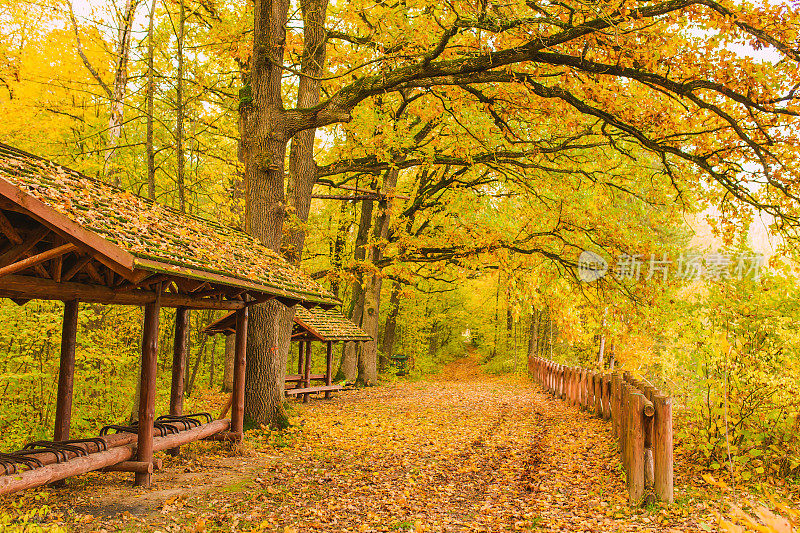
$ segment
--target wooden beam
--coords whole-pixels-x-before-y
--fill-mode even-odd
[[[205,281],[201,281],[194,287],[189,290],[189,292],[194,293],[205,287],[210,286],[209,282]]]
[[[76,246],[72,243],[68,243],[18,261],[9,265],[0,268],[0,277],[15,273],[25,269],[42,263],[51,259],[60,257],[75,250]]]
[[[78,300],[71,300],[65,302],[62,330],[60,362],[55,417],[54,440],[58,441],[69,440],[73,394],[75,363],[75,357],[79,304]]]
[[[24,242],[12,248],[7,252],[0,256],[0,266],[5,266],[13,263],[28,252],[50,233],[50,229],[43,226],[27,235]]]
[[[156,293],[152,291],[139,290],[122,292],[117,292],[110,288],[104,286],[70,282],[57,282],[50,280],[32,277],[15,275],[8,275],[0,279],[0,297],[23,299],[35,299],[64,300],[79,299],[84,302],[95,303],[125,305],[144,305],[155,301]],[[168,294],[161,297],[162,307],[186,307],[196,309],[209,309],[236,310],[248,306],[246,302],[239,300],[212,300],[196,298],[186,295],[174,295]]]
[[[106,281],[100,274],[95,265],[90,261],[86,266],[86,271],[89,275],[89,276],[96,284],[101,285],[106,285]]]
[[[137,462],[153,462],[154,414],[156,383],[156,377],[158,348],[160,299],[158,296],[155,301],[145,306],[142,346],[138,419]],[[151,473],[143,472],[136,472],[134,485],[148,487],[151,483]]]
[[[170,276],[163,274],[156,274],[154,275],[146,276],[134,281],[127,280],[124,282],[114,287],[113,290],[118,291],[123,291],[143,287],[148,287],[156,282],[169,280]]]
[[[63,265],[64,256],[63,255],[54,259],[52,263],[51,270],[51,277],[55,282],[60,282],[61,280]]]
[[[206,281],[211,283],[229,286],[233,289],[247,289],[259,293],[268,293],[284,299],[284,304],[290,307],[301,301],[315,300],[329,304],[341,303],[339,301],[301,291],[291,291],[234,276],[199,270],[194,268],[173,265],[149,259],[136,258],[136,266],[147,270]]]
[[[76,263],[65,272],[62,275],[61,280],[55,280],[58,281],[68,281],[71,279],[93,259],[89,256],[82,256],[77,258]]]
[[[52,276],[50,274],[43,266],[42,264],[38,263],[33,266],[33,268],[37,273],[40,277],[47,279],[51,279]]]
[[[23,239],[5,215],[0,211],[0,229],[8,238],[12,243],[18,245],[23,243]]]
[[[248,310],[246,307],[236,312],[236,333],[234,357],[234,367],[231,422],[231,431],[236,433],[243,434],[244,411],[245,401],[244,393],[245,383],[246,353],[248,322]]]

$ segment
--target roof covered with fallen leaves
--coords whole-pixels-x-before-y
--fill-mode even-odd
[[[309,333],[320,340],[325,341],[368,341],[373,338],[338,311],[333,309],[327,310],[320,308],[307,309],[298,307],[295,312],[295,324],[301,327]]]
[[[191,216],[89,177],[58,164],[0,143],[0,178],[25,193],[12,200],[24,203],[32,197],[89,232],[95,234],[114,246],[108,249],[131,254],[134,268],[198,279],[209,279],[229,285],[299,300],[330,304],[338,301],[320,285],[308,277],[278,254],[244,232],[195,216]]]
[[[322,308],[316,308],[308,309],[298,306],[295,310],[294,326],[292,334],[292,338],[296,340],[317,340],[325,342],[346,341],[370,341],[372,337],[351,321],[340,312],[333,309],[326,310]],[[230,334],[235,332],[236,313],[232,312],[207,326],[204,331],[208,334],[214,334],[219,333]]]

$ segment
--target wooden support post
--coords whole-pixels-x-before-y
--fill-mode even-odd
[[[176,308],[175,325],[175,332],[173,350],[173,357],[171,379],[170,410],[170,415],[183,415],[184,388],[184,377],[186,369],[188,345],[190,318],[189,309],[182,307]],[[177,456],[180,451],[179,447],[166,451],[173,456]]]
[[[243,433],[245,398],[245,384],[246,352],[248,325],[248,307],[237,311],[236,320],[233,387],[231,420],[230,431],[242,437]]]
[[[312,345],[310,341],[307,341],[306,344],[305,362],[305,367],[303,375],[303,386],[307,388],[310,387],[311,361],[311,351]],[[310,394],[306,392],[303,396],[303,403],[307,403],[309,400]]]
[[[674,502],[673,473],[673,446],[672,423],[672,399],[660,394],[656,394],[653,399],[655,413],[653,423],[654,489],[656,497],[665,502],[670,503]]]
[[[645,488],[644,441],[644,416],[645,399],[642,394],[632,389],[630,396],[630,422],[628,430],[629,460],[628,476],[629,484],[629,497],[631,505],[638,506],[643,501]]]
[[[325,380],[326,386],[332,385],[332,381],[333,375],[332,376],[333,353],[333,342],[329,340],[326,344],[326,369]],[[330,391],[325,391],[325,398],[328,399],[332,396]]]
[[[303,366],[304,345],[304,341],[298,341],[298,368],[297,372],[299,376],[303,376],[303,371],[304,365]]]
[[[69,440],[73,395],[78,314],[79,304],[78,300],[64,301],[64,313],[62,327],[61,349],[55,418],[54,441]]]
[[[158,346],[160,298],[158,295],[155,302],[145,304],[142,349],[138,421],[137,462],[153,462],[154,412]],[[134,485],[148,487],[151,483],[151,473],[143,472],[136,472]],[[158,284],[157,294],[161,293],[161,285]]]

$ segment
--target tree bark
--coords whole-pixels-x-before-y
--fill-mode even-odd
[[[340,281],[339,276],[341,272],[343,264],[343,255],[347,234],[350,227],[350,221],[348,217],[348,208],[351,202],[341,202],[336,238],[334,244],[332,254],[332,267],[333,275],[331,278],[331,291],[338,299],[339,295]]]
[[[179,0],[179,15],[177,33],[177,70],[176,93],[176,132],[175,134],[177,163],[176,168],[176,175],[178,194],[178,205],[180,212],[186,213],[185,172],[184,133],[185,104],[183,95],[184,83],[184,44],[186,17],[184,0]]]
[[[601,327],[599,344],[598,355],[598,364],[601,369],[604,368],[605,360],[605,353],[606,337],[605,333],[606,323],[606,312],[604,309],[604,314],[601,323]]]
[[[366,286],[364,290],[364,308],[361,326],[363,330],[371,336],[372,340],[364,342],[358,362],[358,375],[357,382],[363,385],[376,385],[378,376],[377,369],[377,343],[379,319],[381,290],[383,277],[382,273],[374,273],[368,276]],[[390,199],[397,184],[399,173],[398,168],[392,168],[385,173],[382,191],[385,195],[379,203],[379,209],[373,229],[373,236],[374,244],[369,251],[369,259],[372,264],[377,264],[382,256],[383,247],[388,237],[389,224],[391,220],[390,205]]]
[[[305,235],[303,224],[307,219],[310,206],[311,190],[316,179],[316,166],[313,159],[314,129],[295,134],[296,130],[283,108],[282,93],[282,70],[289,2],[285,0],[258,0],[255,6],[254,40],[249,89],[240,95],[240,108],[242,131],[242,155],[244,160],[247,195],[246,226],[248,231],[273,250],[281,250],[283,229],[288,214],[293,216],[283,250],[290,261],[297,264],[301,258]],[[250,323],[252,334],[248,336],[245,417],[249,422],[284,428],[289,423],[283,405],[284,380],[294,312],[273,301],[253,308]],[[322,73],[324,58],[324,21],[327,1],[308,0],[301,3],[304,17],[305,47],[302,68],[309,75],[301,77],[297,106],[310,107],[319,101],[319,81],[314,79]],[[292,137],[288,194],[284,194],[284,161],[288,140]]]
[[[120,174],[115,165],[116,152],[122,133],[124,113],[124,101],[128,80],[128,66],[133,22],[138,0],[127,0],[120,25],[118,39],[117,62],[113,87],[113,94],[110,108],[109,127],[109,137],[108,148],[104,155],[104,168],[106,179],[116,186],[120,186]]]
[[[384,327],[382,340],[380,364],[380,370],[384,371],[388,366],[394,353],[394,346],[396,337],[397,321],[400,305],[400,283],[394,282],[392,287],[387,318]]]
[[[245,217],[246,230],[272,250],[280,251],[283,228],[286,212],[284,184],[285,158],[289,137],[285,113],[283,107],[281,83],[289,0],[257,0],[254,11],[254,35],[249,84],[240,91],[241,152],[245,168],[245,181],[247,202]],[[252,307],[250,318],[250,333],[247,340],[245,391],[245,423],[284,427],[288,424],[288,418],[283,407],[283,380],[288,352],[288,335],[282,335],[292,318],[292,312],[279,303],[273,301]]]
[[[354,258],[355,262],[362,262],[366,257],[366,251],[365,247],[367,243],[370,229],[372,225],[373,201],[367,200],[362,202],[359,225],[355,243]],[[357,363],[362,343],[346,342],[343,347],[336,378],[337,382],[343,380],[351,382],[357,378]],[[352,292],[349,305],[348,316],[353,323],[361,326],[364,306],[363,274],[360,269],[356,275],[356,279],[352,285]]]
[[[146,140],[147,166],[148,170],[147,175],[148,196],[151,200],[155,200],[155,158],[153,133],[154,125],[154,92],[155,88],[154,81],[154,46],[153,35],[154,15],[156,4],[156,0],[152,0],[149,17],[148,30],[147,65],[146,120]]]

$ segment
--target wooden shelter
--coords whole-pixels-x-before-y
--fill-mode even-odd
[[[100,468],[135,472],[136,485],[150,485],[154,451],[176,447],[203,438],[242,439],[243,423],[245,354],[249,305],[275,298],[287,305],[332,307],[339,301],[281,257],[245,233],[168,208],[46,160],[0,143],[0,295],[23,305],[31,299],[63,300],[65,305],[53,441],[32,443],[24,450],[0,454],[0,494],[37,486]],[[138,420],[135,426],[107,426],[98,438],[69,440],[79,302],[144,306],[144,315]],[[214,420],[206,414],[183,415],[183,378],[186,359],[190,309],[231,309],[236,337],[232,419]],[[177,308],[170,406],[170,414],[154,419],[155,385],[160,307]]]
[[[363,342],[369,341],[373,338],[335,309],[309,308],[296,307],[291,339],[298,342],[298,359],[297,374],[287,374],[285,382],[296,386],[286,389],[286,394],[290,396],[302,395],[304,403],[308,400],[310,394],[324,392],[327,399],[332,392],[343,388],[332,383],[333,344],[338,341]],[[311,345],[313,341],[326,342],[326,370],[324,374],[311,374]],[[209,334],[223,333],[227,335],[235,333],[234,312],[209,325],[204,331]],[[323,381],[324,385],[311,387],[311,381]]]

